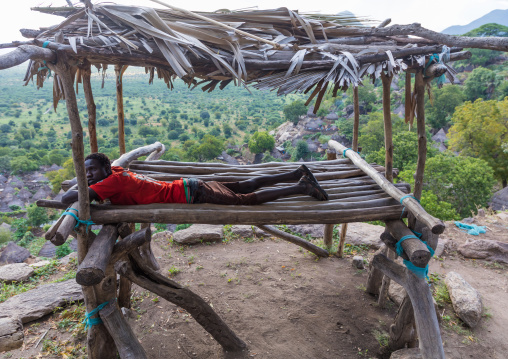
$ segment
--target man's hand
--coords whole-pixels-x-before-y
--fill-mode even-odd
[[[61,200],[61,202],[67,205],[69,205],[77,201],[78,201],[78,192],[79,191],[70,189],[63,196]],[[88,188],[90,202],[94,200],[101,200],[98,196],[95,191],[94,191],[90,188]]]

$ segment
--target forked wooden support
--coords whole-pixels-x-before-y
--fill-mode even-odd
[[[419,340],[421,354],[424,359],[445,359],[444,353],[438,320],[429,286],[424,278],[419,278],[406,268],[392,261],[382,254],[376,254],[372,261],[372,265],[384,274],[404,287],[408,294],[413,306],[414,313]]]
[[[116,263],[115,268],[120,275],[124,276],[136,284],[181,307],[191,314],[196,321],[209,333],[213,336],[222,347],[227,351],[241,351],[247,346],[228,326],[202,298],[186,288],[154,271],[145,263],[139,254],[134,252],[130,255],[134,262],[124,261],[120,261]]]

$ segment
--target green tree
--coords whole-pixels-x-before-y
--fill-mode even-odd
[[[22,173],[37,170],[39,167],[37,163],[37,162],[31,160],[26,156],[18,156],[20,157],[16,157],[11,160],[11,167],[13,172],[16,173]]]
[[[370,112],[374,109],[374,106],[377,100],[377,97],[374,85],[370,83],[366,83],[362,86],[358,86],[358,91],[359,103],[365,111]],[[345,101],[345,105],[353,105],[353,89],[351,86],[347,91],[347,97]]]
[[[447,155],[440,154],[436,156],[428,159],[426,163],[423,189],[430,191],[437,196],[437,200],[450,203],[453,207],[463,218],[471,215],[471,211],[475,211],[478,205],[485,207],[492,194],[492,189],[495,182],[492,168],[483,160],[471,157]],[[416,165],[412,165],[407,170],[403,171],[399,174],[399,179],[408,183],[414,185],[414,179],[413,175],[416,169]]]
[[[49,219],[46,208],[42,207],[39,207],[34,203],[26,207],[27,212],[28,224],[32,226],[39,227],[43,224],[48,223]]]
[[[287,120],[292,122],[296,125],[299,121],[299,117],[307,113],[307,109],[303,101],[299,100],[297,100],[283,108],[283,112],[286,119]]]
[[[208,134],[206,134],[202,139],[199,145],[197,144],[193,145],[188,148],[188,156],[193,159],[196,159],[200,161],[211,160],[215,158],[221,154],[224,148],[223,141],[216,137]]]
[[[460,61],[456,63],[456,66],[468,65],[479,66],[485,67],[493,63],[495,59],[502,55],[502,52],[498,51],[482,49],[473,49],[469,48],[471,49],[466,49],[472,54],[470,59]],[[508,27],[499,24],[493,23],[489,23],[481,26],[464,34],[463,36],[478,37],[486,37],[490,36],[499,37],[508,37]]]
[[[304,140],[299,140],[297,143],[292,155],[292,160],[297,161],[301,159],[305,159],[308,155],[310,153],[307,142]]]
[[[362,153],[367,154],[380,150],[384,145],[384,121],[382,112],[372,112],[368,114],[368,123],[360,129],[359,143],[362,148]],[[392,113],[392,128],[393,136],[398,133],[403,131],[407,131],[407,127],[402,119],[397,115]]]
[[[75,177],[75,172],[74,165],[72,157],[63,163],[63,169],[48,172],[44,175],[50,180],[50,182],[54,194],[58,193],[61,188],[61,183],[66,180],[69,180]]]
[[[266,151],[270,151],[274,148],[275,140],[272,136],[268,134],[268,132],[263,131],[261,132],[255,132],[248,142],[248,146],[250,151],[255,154],[262,153]]]
[[[463,155],[475,157],[485,160],[494,170],[495,177],[503,182],[503,187],[506,187],[508,178],[508,154],[502,150],[502,144],[508,140],[508,97],[501,101],[485,101],[478,99],[474,103],[468,102],[457,108],[453,116],[452,120],[454,124],[450,129],[448,135],[450,139],[449,143],[451,150],[458,151]]]
[[[464,92],[466,99],[470,101],[474,101],[480,98],[485,99],[490,99],[495,91],[496,83],[496,74],[494,71],[481,67],[477,67],[479,68],[474,69],[468,77],[465,82],[465,87]]]
[[[435,129],[439,129],[447,126],[451,124],[451,118],[457,106],[461,105],[464,101],[464,96],[461,87],[453,85],[445,85],[440,89],[436,87],[432,89],[433,97],[433,101],[426,101],[425,105],[426,119],[430,126]]]

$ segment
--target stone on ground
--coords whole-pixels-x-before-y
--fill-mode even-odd
[[[451,301],[455,312],[460,319],[470,327],[474,328],[478,323],[481,318],[483,307],[480,295],[469,283],[465,281],[461,275],[453,271],[448,273],[445,279],[445,283],[448,289]]]
[[[23,346],[24,336],[22,322],[14,318],[5,317],[0,319],[0,352],[13,350]]]
[[[38,268],[43,267],[50,264],[51,262],[48,260],[42,260],[28,265],[33,268]]]
[[[483,259],[491,261],[495,261],[508,264],[508,243],[501,242],[492,240],[480,239],[472,240],[465,243],[458,248],[458,252],[465,257],[470,258],[479,259]]]
[[[271,237],[271,235],[265,232],[261,229],[256,226],[254,226],[254,232],[256,237],[259,238],[266,238]]]
[[[317,238],[323,238],[324,236],[324,227],[326,227],[322,224],[303,224],[299,225],[288,225],[287,227],[293,232],[297,233],[301,235],[309,235],[310,237]]]
[[[21,263],[25,261],[30,256],[30,252],[25,248],[21,247],[17,245],[13,242],[9,242],[5,248],[0,255],[0,265],[6,264],[17,263]]]
[[[352,266],[358,269],[364,269],[364,260],[362,256],[354,256],[352,260]]]
[[[56,255],[56,247],[52,242],[48,241],[46,241],[40,250],[39,249],[38,256],[41,257],[50,258],[54,258]]]
[[[83,300],[83,296],[81,286],[76,283],[75,279],[71,279],[63,282],[53,283],[42,285],[36,288],[17,295],[0,304],[0,313],[4,316],[21,320],[23,324],[40,318],[53,312],[57,307],[61,307],[72,301],[79,301]]]
[[[384,229],[383,227],[366,223],[349,223],[346,236],[346,243],[354,245],[365,245],[373,249],[377,249],[381,247],[382,243],[380,236]]]
[[[401,349],[396,351],[391,354],[390,359],[421,359],[423,358],[418,348],[404,348],[406,349]]]
[[[22,282],[28,279],[34,273],[34,269],[26,263],[15,263],[6,265],[0,267],[0,282],[12,283],[13,282]]]
[[[172,235],[172,232],[168,231],[162,231],[160,232],[155,233],[152,235],[152,239],[153,241],[160,240],[164,240],[169,241]]]
[[[204,242],[217,242],[222,241],[223,237],[223,226],[221,225],[195,224],[183,230],[178,231],[173,234],[173,240],[178,243],[183,244],[194,244]]]
[[[71,260],[72,259],[78,260],[77,259],[77,252],[73,252],[68,255],[64,257],[62,257],[59,261],[60,263],[64,265],[68,265]]]
[[[241,238],[246,238],[253,237],[254,233],[251,225],[233,225],[231,228],[231,233],[232,231],[233,235],[237,236]]]
[[[390,284],[388,291],[388,295],[389,299],[393,301],[397,306],[400,306],[407,292],[406,291],[401,285],[396,282],[392,280],[391,279]]]

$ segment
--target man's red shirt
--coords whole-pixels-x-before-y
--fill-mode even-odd
[[[98,196],[102,200],[109,199],[113,205],[129,205],[159,203],[187,203],[186,198],[184,185],[182,179],[174,181],[171,183],[160,181],[138,174],[132,172],[119,166],[112,166],[112,174],[98,183],[89,186]]]

